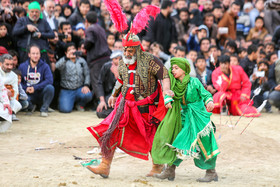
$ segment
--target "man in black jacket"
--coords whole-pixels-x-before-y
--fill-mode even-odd
[[[161,7],[161,11],[159,15],[157,17],[155,21],[151,21],[150,24],[147,34],[148,38],[152,42],[150,43],[157,42],[163,46],[164,50],[165,53],[169,54],[169,48],[172,41],[177,41],[177,33],[175,25],[175,21],[172,19],[171,14],[173,10],[173,5],[172,1],[168,0],[164,0],[162,3]]]
[[[103,65],[110,60],[111,51],[110,50],[108,46],[105,31],[102,27],[97,24],[97,14],[92,11],[87,14],[86,18],[86,22],[90,25],[86,30],[85,45],[84,43],[85,48],[87,51],[87,62],[90,70],[91,82],[93,92],[97,92],[97,84],[100,71]]]
[[[80,23],[85,23],[87,13],[90,11],[90,2],[87,0],[81,0],[79,4],[79,6],[71,16],[70,16],[68,20],[71,24],[73,30],[77,24]]]
[[[110,59],[112,60],[108,62],[103,65],[101,70],[100,73],[98,81],[98,88],[96,93],[98,98],[99,98],[100,102],[97,108],[96,112],[98,117],[101,118],[106,118],[113,110],[113,108],[109,107],[108,104],[108,100],[111,95],[112,92],[115,84],[118,77],[118,68],[119,60],[120,60],[122,56],[122,52],[120,51],[115,51],[111,54]]]
[[[249,46],[247,50],[247,54],[249,54],[242,60],[241,60],[240,64],[249,78],[250,78],[250,77],[253,73],[255,66],[256,68],[257,53],[258,47],[255,45],[253,44]]]
[[[26,47],[30,45],[31,44],[35,44],[39,46],[41,50],[41,58],[47,61],[48,57],[47,56],[47,51],[46,51],[49,47],[48,43],[48,39],[54,38],[55,37],[54,33],[45,19],[42,19],[42,15],[40,5],[37,1],[33,1],[35,2],[30,3],[28,7],[28,16],[18,19],[12,33],[14,37],[16,37],[19,54],[20,59],[20,63],[26,61],[28,57],[27,54]]]

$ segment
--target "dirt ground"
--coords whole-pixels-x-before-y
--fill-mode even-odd
[[[208,184],[197,183],[195,179],[204,176],[205,171],[195,167],[192,160],[184,161],[176,170],[176,177],[174,182],[145,177],[152,165],[151,161],[146,161],[134,158],[123,153],[117,153],[112,164],[110,176],[108,179],[104,179],[99,176],[93,174],[79,164],[79,160],[75,160],[73,155],[84,158],[96,158],[101,157],[97,154],[88,155],[87,151],[98,145],[96,141],[87,130],[86,127],[99,123],[101,120],[97,118],[95,112],[73,112],[70,114],[62,114],[58,112],[51,113],[48,118],[41,118],[38,111],[31,116],[27,116],[23,113],[18,114],[20,121],[14,122],[11,128],[5,133],[0,134],[0,139],[1,143],[0,150],[0,163],[1,167],[0,174],[0,186],[7,186],[95,186],[133,187],[144,186],[174,186],[178,187],[183,186],[280,186],[280,166],[279,161],[280,157],[279,153],[280,147],[280,115],[274,107],[274,113],[271,114],[263,113],[261,117],[255,118],[245,132],[241,136],[240,133],[251,120],[251,118],[242,118],[240,122],[235,129],[229,128],[230,120],[233,124],[237,121],[238,117],[234,117],[222,116],[220,125],[220,115],[213,115],[212,119],[217,126],[217,130],[216,135],[221,153],[218,157],[216,170],[219,176],[219,181]]]

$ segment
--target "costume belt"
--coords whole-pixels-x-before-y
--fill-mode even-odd
[[[134,120],[136,123],[138,127],[148,125],[148,126],[152,126],[154,124],[152,124],[143,118],[142,119],[142,115],[140,112],[138,108],[138,106],[150,104],[149,109],[150,116],[154,111],[153,112],[152,107],[156,108],[155,107],[154,105],[150,105],[154,103],[154,100],[158,94],[158,88],[154,93],[142,100],[137,101],[125,100],[124,112],[122,117],[121,118],[119,123],[119,127],[123,127],[127,125],[131,116]],[[130,116],[130,111],[133,114],[131,115]],[[145,134],[144,131],[143,133]],[[140,127],[139,129],[141,129]]]

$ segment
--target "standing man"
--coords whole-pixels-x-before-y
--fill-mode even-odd
[[[221,20],[219,21],[218,26],[219,28],[223,27],[227,27],[228,29],[228,33],[226,34],[221,34],[220,38],[221,40],[221,44],[224,45],[225,40],[228,38],[230,38],[234,40],[236,39],[236,21],[238,17],[238,14],[240,10],[240,4],[235,1],[231,4],[231,5],[228,11],[224,13],[224,14]]]
[[[58,20],[55,18],[54,13],[55,2],[52,0],[46,0],[44,3],[44,7],[43,16],[49,24],[50,28],[53,30],[58,30]]]
[[[11,107],[13,112],[12,119],[12,120],[17,121],[18,121],[18,119],[15,114],[22,108],[21,104],[17,100],[19,92],[18,87],[18,76],[12,71],[13,69],[13,58],[12,56],[8,54],[5,54],[0,57],[0,76],[4,84],[7,89],[9,97]]]
[[[85,106],[92,98],[92,94],[89,88],[90,84],[90,77],[88,67],[86,62],[83,58],[75,56],[76,49],[74,43],[68,43],[65,49],[66,56],[60,59],[56,64],[56,68],[60,71],[61,79],[60,85],[61,89],[59,99],[59,108],[60,112],[66,113],[70,113],[72,111],[75,101],[76,103],[76,109],[79,111],[84,111]]]
[[[22,82],[21,80],[22,87],[26,92],[28,96],[29,105],[29,109],[33,109],[33,104],[42,104],[40,109],[41,117],[48,117],[48,109],[54,95],[54,87],[52,86],[53,82],[53,76],[50,68],[48,64],[47,64],[41,59],[40,48],[34,44],[29,47],[28,53],[29,59],[20,65],[19,68],[22,74]]]
[[[105,31],[102,27],[97,24],[97,14],[92,11],[87,14],[86,19],[86,23],[90,26],[86,29],[85,48],[87,51],[87,61],[90,71],[91,84],[92,86],[93,92],[96,92],[97,90],[98,77],[100,73],[100,71],[103,65],[110,60],[111,51],[110,50],[108,46]]]
[[[161,9],[160,13],[156,19],[155,21],[151,21],[147,33],[147,35],[151,43],[156,42],[157,42],[163,46],[164,50],[165,53],[169,54],[169,50],[171,42],[176,41],[177,41],[177,33],[176,29],[175,22],[171,16],[171,14],[173,10],[173,2],[169,0],[163,0],[161,5]]]
[[[111,96],[108,102],[109,107],[113,107],[114,109],[109,116],[98,125],[89,127],[88,129],[100,144],[102,152],[102,161],[100,165],[95,168],[88,166],[88,169],[95,174],[98,174],[105,178],[109,177],[110,167],[116,147],[117,147],[130,155],[141,159],[148,160],[148,156],[151,149],[156,127],[151,121],[152,117],[151,116],[159,107],[162,114],[164,110],[164,103],[160,84],[159,84],[158,80],[163,80],[163,94],[166,94],[170,89],[170,80],[166,69],[159,59],[155,57],[151,54],[143,51],[141,45],[140,41],[138,36],[129,32],[123,39],[124,54],[122,59],[119,63],[119,76],[117,80]],[[152,170],[147,176],[151,176],[162,171],[163,166],[161,165],[154,164]]]
[[[74,29],[78,23],[85,23],[87,13],[90,11],[90,2],[87,0],[81,0],[79,3],[79,7],[77,7],[73,14],[68,18],[68,20],[71,24],[73,30]]]
[[[28,7],[28,16],[18,19],[14,27],[12,35],[17,38],[17,44],[20,58],[20,62],[26,61],[28,57],[26,49],[30,44],[35,44],[40,47],[42,55],[42,59],[46,61],[48,59],[47,56],[47,51],[45,51],[49,48],[48,39],[51,39],[55,37],[54,33],[48,23],[42,16],[40,4],[37,1],[31,2]]]

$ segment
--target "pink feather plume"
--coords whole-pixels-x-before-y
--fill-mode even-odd
[[[148,24],[148,23],[152,16],[155,19],[158,13],[159,15],[160,11],[160,8],[156,6],[150,5],[144,8],[138,13],[134,19],[131,29],[130,28],[131,33],[137,34],[143,30],[145,29]]]
[[[119,3],[118,4],[118,0],[104,0],[105,5],[107,8],[111,16],[111,18],[113,22],[116,29],[120,32],[121,32],[125,31],[128,27],[127,23],[127,19],[125,15],[122,11],[122,9]]]

